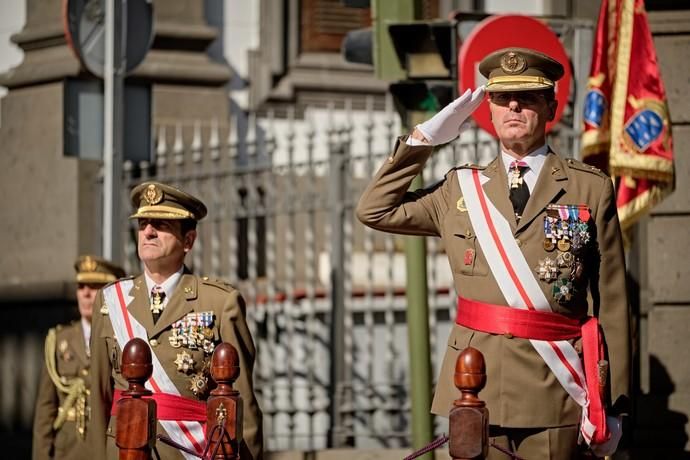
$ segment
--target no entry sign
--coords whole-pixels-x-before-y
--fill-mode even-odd
[[[564,76],[556,83],[556,98],[558,102],[558,106],[554,120],[546,125],[547,132],[560,119],[568,100],[571,78],[571,69],[569,59],[563,46],[557,36],[546,24],[532,17],[515,15],[489,17],[481,22],[475,27],[462,44],[459,54],[460,80],[458,89],[460,94],[468,88],[474,89],[485,80],[478,70],[479,62],[490,53],[499,49],[510,47],[530,48],[548,55],[561,63],[565,70]],[[496,137],[487,103],[482,103],[472,116],[480,127]]]

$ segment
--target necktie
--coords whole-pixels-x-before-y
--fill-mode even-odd
[[[510,200],[513,206],[517,221],[519,221],[521,217],[530,195],[529,189],[524,179],[524,173],[529,167],[525,162],[519,161],[513,161],[510,166],[509,170],[510,190]]]
[[[157,321],[164,307],[165,293],[161,286],[154,286],[151,291],[151,303],[150,307],[153,315],[154,324]]]

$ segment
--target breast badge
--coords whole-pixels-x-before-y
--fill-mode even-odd
[[[61,359],[64,361],[71,361],[74,357],[71,351],[68,342],[64,339],[59,342],[59,343],[57,348]]]
[[[535,270],[541,280],[545,281],[549,283],[554,281],[558,278],[559,272],[558,266],[554,260],[549,258],[544,259],[539,261],[538,267]]]
[[[569,279],[565,278],[561,278],[554,284],[553,289],[553,295],[556,300],[560,303],[566,303],[570,301],[572,297],[573,291],[572,283]]]
[[[177,366],[177,370],[184,373],[188,373],[194,370],[195,361],[191,355],[185,351],[180,352],[182,353],[178,353],[176,358],[174,362]]]
[[[190,379],[190,386],[189,388],[195,396],[200,398],[204,396],[208,389],[208,377],[202,372],[193,375]]]

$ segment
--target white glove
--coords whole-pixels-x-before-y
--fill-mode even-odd
[[[469,88],[459,97],[444,108],[430,119],[416,126],[416,127],[424,136],[430,145],[440,145],[451,141],[457,137],[461,131],[461,126],[480,104],[482,102],[484,94],[484,86],[480,86],[472,93]]]
[[[592,452],[599,457],[611,456],[616,450],[622,435],[622,429],[621,416],[617,417],[607,416],[607,426],[611,434],[611,436],[609,440],[602,444],[595,444],[591,445]]]

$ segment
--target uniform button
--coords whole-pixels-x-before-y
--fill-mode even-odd
[[[82,369],[81,372],[82,376],[88,376],[88,370],[86,369]]]
[[[522,242],[519,238],[515,238],[515,241],[518,247],[521,247],[522,246]]]
[[[159,343],[158,340],[154,339],[150,339],[150,341],[149,342],[152,347],[154,347],[158,346]]]
[[[504,332],[504,337],[508,339],[512,339],[514,337],[512,333],[506,332],[505,334]]]
[[[394,158],[391,154],[391,156],[389,156],[387,160],[388,160],[388,163],[392,164],[394,162]]]

